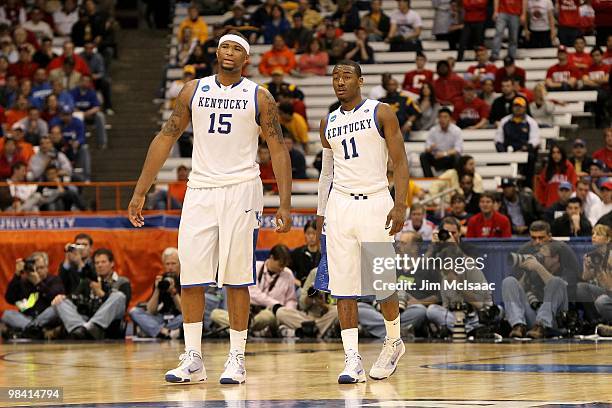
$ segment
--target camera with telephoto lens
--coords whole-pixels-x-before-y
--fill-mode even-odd
[[[445,228],[440,228],[438,231],[438,238],[440,242],[445,242],[449,240],[451,236],[450,232],[444,229]]]
[[[507,258],[508,264],[513,267],[519,266],[524,262],[529,259],[534,259],[540,263],[544,263],[543,262],[544,257],[539,253],[534,255],[528,254],[521,254],[514,252],[510,252]]]
[[[164,277],[157,285],[157,287],[160,293],[167,293],[173,280],[171,277]]]
[[[73,252],[79,249],[81,249],[85,248],[85,246],[80,244],[69,244],[66,250],[66,252]]]
[[[30,258],[25,259],[24,263],[24,267],[23,271],[26,273],[31,273],[35,272],[35,259],[30,257]]]

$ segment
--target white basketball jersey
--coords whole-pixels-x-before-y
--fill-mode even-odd
[[[191,103],[191,114],[194,138],[192,160],[192,168],[187,185],[192,188],[201,188],[220,187],[239,183],[250,180],[259,176],[259,166],[256,161],[259,131],[257,97],[258,85],[245,78],[234,84],[227,87],[218,82],[216,75],[199,79]]]
[[[341,107],[329,114],[325,130],[325,136],[333,151],[333,188],[348,194],[371,194],[388,188],[387,171],[388,149],[380,126],[376,118],[377,109],[380,102],[369,99],[365,99],[351,111],[343,111]]]

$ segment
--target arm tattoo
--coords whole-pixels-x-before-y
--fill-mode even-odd
[[[189,114],[188,110],[186,106],[182,101],[183,95],[186,91],[187,85],[185,85],[181,90],[175,102],[175,106],[173,111],[170,117],[164,125],[160,133],[164,136],[172,137],[177,138],[182,134],[183,130],[181,124],[185,116],[185,115]]]
[[[277,142],[284,143],[283,135],[278,114],[278,109],[275,101],[271,94],[266,90],[263,94],[265,98],[266,108],[266,114],[264,118],[262,124],[264,129],[269,133],[267,136],[275,138]]]

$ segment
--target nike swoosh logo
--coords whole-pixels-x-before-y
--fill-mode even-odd
[[[247,210],[245,210],[245,213],[247,213],[253,210],[251,209]]]
[[[195,370],[188,369],[188,371],[191,375],[192,374],[196,372],[200,370],[199,369],[195,369]]]

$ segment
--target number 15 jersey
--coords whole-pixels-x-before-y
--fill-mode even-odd
[[[382,128],[377,119],[377,111],[380,105],[380,101],[365,99],[351,111],[345,111],[340,107],[328,115],[325,131],[325,136],[333,151],[333,188],[348,194],[371,194],[388,188],[387,171],[388,149],[383,135]]]
[[[206,188],[227,186],[251,180],[259,176],[259,166],[256,161],[259,131],[259,113],[257,99],[258,85],[245,78],[227,87],[221,84],[215,75],[199,79],[190,104],[193,129],[194,134],[192,160],[192,168],[187,185],[192,188]]]

